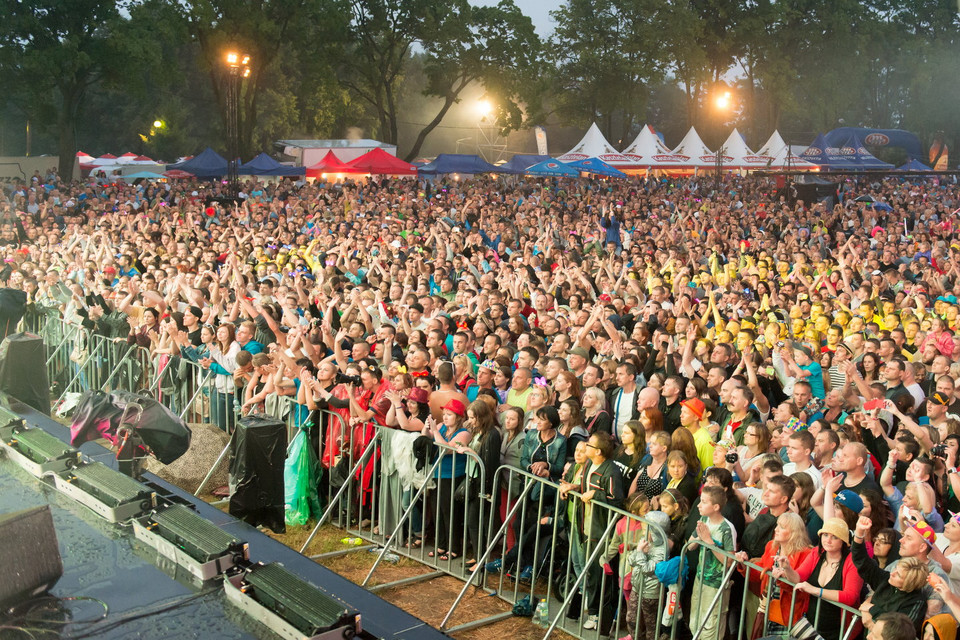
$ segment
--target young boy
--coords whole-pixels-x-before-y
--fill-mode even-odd
[[[722,636],[730,590],[726,589],[713,609],[709,609],[722,583],[728,560],[718,552],[701,547],[699,566],[694,579],[692,602],[690,617],[690,630],[694,633],[702,627],[701,640],[718,640]],[[701,516],[696,528],[696,532],[690,539],[687,549],[692,551],[700,547],[701,542],[711,544],[732,554],[735,550],[733,526],[720,513],[726,503],[726,495],[723,488],[718,486],[704,486],[700,497],[699,510]]]

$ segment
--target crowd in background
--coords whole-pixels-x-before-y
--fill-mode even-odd
[[[262,411],[272,395],[290,396],[328,469],[338,458],[343,437],[311,413],[336,410],[352,425],[374,425],[414,433],[460,451],[443,457],[431,486],[435,508],[422,513],[408,545],[430,544],[441,558],[474,568],[490,541],[470,513],[463,548],[426,521],[457,521],[446,499],[481,461],[488,485],[479,490],[510,507],[516,496],[492,483],[497,467],[510,465],[557,485],[558,518],[573,566],[587,573],[571,615],[604,634],[620,615],[651,640],[659,638],[659,589],[652,568],[687,549],[691,567],[681,603],[686,626],[705,640],[718,640],[738,624],[736,589],[721,589],[717,607],[708,609],[734,556],[769,570],[747,572],[751,636],[812,634],[831,640],[847,637],[955,639],[960,589],[960,326],[960,187],[952,181],[863,178],[841,181],[832,202],[795,202],[790,185],[764,178],[636,178],[623,182],[375,179],[358,182],[245,182],[238,207],[221,201],[223,186],[190,182],[125,184],[63,183],[52,173],[4,186],[0,201],[0,248],[4,286],[25,290],[31,313],[55,313],[95,334],[123,337],[157,356],[192,361],[212,375],[210,421],[227,430],[244,414]],[[523,541],[542,534],[536,524],[523,532],[510,529],[508,551],[483,568],[535,580],[542,562]],[[586,563],[607,525],[593,504],[624,508],[669,533],[659,543],[624,521],[600,559]],[[860,608],[862,622],[832,605]],[[528,509],[551,502],[531,492]]]

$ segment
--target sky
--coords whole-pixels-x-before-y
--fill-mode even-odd
[[[538,34],[544,38],[550,35],[553,31],[555,25],[548,12],[558,9],[563,4],[564,0],[514,0],[515,3],[524,14],[530,17]],[[479,6],[485,6],[498,4],[499,0],[470,0],[472,4]]]

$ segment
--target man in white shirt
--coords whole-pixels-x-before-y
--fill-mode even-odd
[[[790,435],[787,444],[787,454],[789,461],[783,468],[784,475],[789,476],[798,472],[803,472],[811,477],[815,488],[819,489],[823,485],[821,474],[813,465],[811,454],[815,446],[815,438],[808,430],[801,430]]]

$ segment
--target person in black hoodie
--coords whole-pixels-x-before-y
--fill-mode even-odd
[[[918,637],[926,614],[927,602],[923,592],[929,573],[928,567],[917,558],[913,557],[901,559],[892,574],[880,568],[876,560],[870,557],[864,544],[865,536],[869,534],[872,524],[869,518],[861,516],[857,522],[853,543],[851,548],[853,560],[858,572],[875,593],[860,606],[863,617],[863,623],[869,629],[873,626],[874,620],[883,613],[892,612],[899,612],[908,616],[914,623]]]

